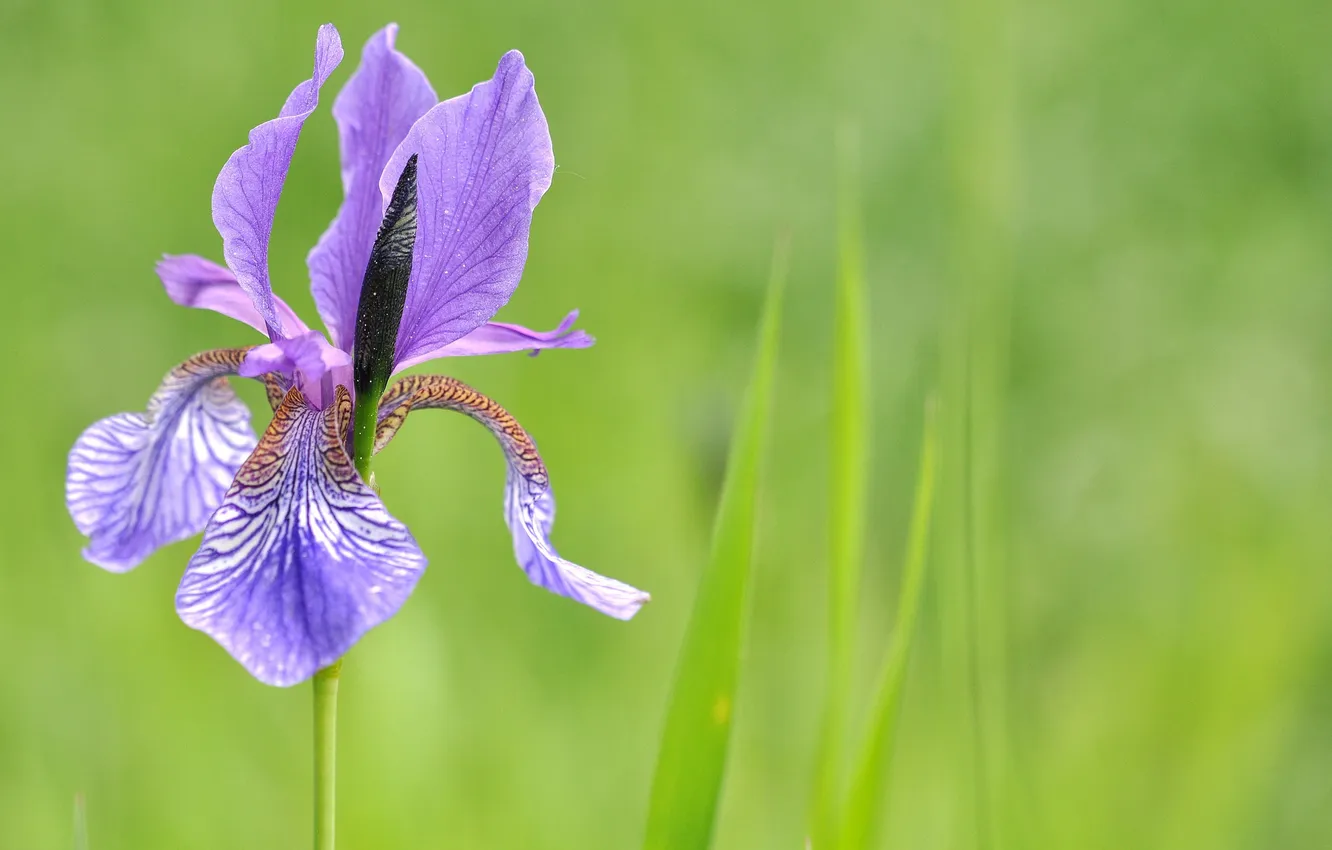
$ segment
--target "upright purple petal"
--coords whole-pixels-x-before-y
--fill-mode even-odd
[[[548,127],[534,91],[533,78],[520,53],[512,50],[503,57],[492,80],[476,85],[470,93],[439,104],[418,120],[388,162],[380,179],[381,196],[386,205],[407,158],[418,153],[418,227],[412,276],[397,342],[397,363],[414,361],[462,337],[491,318],[517,287],[527,255],[532,211],[551,182],[554,163]]]
[[[384,211],[379,188],[380,176],[389,158],[415,122],[439,101],[425,76],[409,59],[394,48],[397,26],[392,23],[371,37],[363,49],[360,65],[339,94],[332,110],[339,127],[343,184],[345,198],[339,212],[308,257],[314,298],[334,345],[348,351],[352,348],[359,295],[370,254]]]
[[[571,329],[578,316],[578,310],[570,312],[556,329],[548,332],[539,332],[514,324],[487,322],[461,338],[443,346],[399,363],[397,368],[402,370],[426,361],[443,357],[484,355],[528,351],[534,355],[541,350],[549,348],[588,348],[596,341],[584,331]]]
[[[392,616],[409,597],[427,562],[407,528],[389,514],[375,492],[359,478],[344,448],[343,437],[350,420],[351,400],[345,389],[339,388],[337,402],[320,411],[309,405],[298,389],[290,390],[252,456],[245,463],[205,531],[201,548],[189,563],[177,595],[177,610],[186,624],[212,636],[258,680],[276,686],[294,685],[340,658],[367,631]]]
[[[317,38],[312,78],[299,84],[287,99],[278,117],[256,127],[249,133],[249,143],[232,154],[217,178],[212,197],[213,220],[222,237],[224,258],[266,325],[271,338],[291,331],[284,328],[275,305],[268,270],[268,250],[275,211],[304,121],[316,107],[320,88],[342,59],[343,51],[337,31],[330,23],[320,27]]]
[[[248,349],[209,350],[172,369],[148,404],[147,413],[122,413],[95,423],[80,436],[69,454],[66,489],[67,506],[78,529],[91,539],[83,554],[89,561],[114,572],[129,571],[159,547],[202,531],[240,466],[256,444],[247,407],[236,397],[225,376],[236,373]]]
[[[377,452],[387,445],[413,409],[442,408],[463,413],[486,427],[499,441],[507,463],[505,517],[512,534],[516,559],[531,582],[550,591],[571,598],[617,619],[630,620],[650,598],[648,594],[614,579],[597,574],[560,556],[550,541],[555,507],[548,474],[532,438],[507,411],[495,402],[454,378],[430,375],[412,375],[399,380],[382,397],[375,446]]]
[[[178,305],[212,310],[240,321],[266,334],[265,321],[229,269],[195,255],[166,255],[155,267],[169,297]],[[294,335],[307,332],[307,326],[282,299],[274,295],[272,300],[284,332]]]

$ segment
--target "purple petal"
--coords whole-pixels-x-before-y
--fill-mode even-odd
[[[561,557],[551,544],[550,535],[554,520],[555,504],[543,467],[540,474],[531,474],[511,457],[506,479],[505,516],[513,537],[516,559],[533,583],[555,593],[574,599],[617,619],[628,620],[651,598],[648,594],[616,580],[602,576]]]
[[[304,122],[317,106],[319,89],[342,59],[343,51],[337,31],[331,24],[325,24],[318,31],[312,78],[299,84],[287,99],[278,117],[256,127],[249,133],[249,143],[232,154],[217,178],[212,197],[213,220],[223,239],[224,259],[265,323],[270,337],[280,336],[291,329],[284,328],[275,305],[268,272],[268,250],[274,215],[289,166]]]
[[[432,350],[398,364],[397,369],[402,370],[426,361],[442,357],[484,355],[528,351],[534,355],[540,350],[550,348],[587,348],[594,344],[595,339],[582,330],[570,330],[578,315],[578,310],[570,312],[555,330],[547,332],[539,332],[514,324],[487,322],[465,336],[438,349]]]
[[[413,123],[439,101],[424,74],[408,59],[394,48],[397,26],[392,23],[371,37],[363,49],[361,63],[339,94],[332,110],[339,127],[344,201],[332,223],[308,257],[314,298],[334,344],[348,352],[352,349],[359,296],[369,257],[384,211],[378,182],[390,155],[407,134]]]
[[[350,417],[351,401],[346,389],[339,388],[336,402],[321,412],[308,404],[298,389],[289,392],[255,451],[245,463],[205,531],[201,548],[189,563],[177,594],[177,610],[185,623],[212,636],[256,678],[269,685],[290,686],[342,657],[365,632],[392,616],[409,597],[427,562],[407,528],[390,515],[374,491],[359,478],[342,444]]]
[[[229,269],[195,255],[165,255],[155,268],[169,297],[178,305],[212,310],[240,321],[266,334],[265,321]],[[309,329],[287,304],[274,294],[273,303],[285,332],[292,334],[304,333]]]
[[[280,338],[250,350],[238,372],[242,376],[256,378],[266,374],[282,375],[302,391],[313,406],[321,410],[334,400],[334,387],[339,385],[350,386],[352,382],[352,360],[348,353],[330,345],[319,331],[308,331],[301,335],[290,338]]]
[[[225,376],[237,372],[247,349],[218,349],[199,354],[170,371],[150,401],[146,413],[123,413],[99,421],[82,433],[69,454],[66,489],[67,506],[78,529],[91,538],[83,553],[89,561],[113,572],[129,571],[158,548],[202,531],[243,461],[256,444],[248,409],[235,395]]]
[[[517,287],[527,254],[532,211],[550,184],[554,163],[547,124],[533,88],[533,78],[520,53],[512,50],[502,58],[493,79],[475,86],[470,93],[439,104],[418,120],[388,162],[379,181],[383,204],[387,204],[407,158],[418,153],[418,227],[412,276],[397,342],[397,363],[414,362],[471,332],[493,316]]]
[[[412,409],[441,408],[461,412],[484,425],[499,441],[507,462],[505,514],[513,538],[515,554],[520,566],[535,585],[583,603],[616,619],[629,620],[650,598],[648,594],[621,582],[600,575],[561,557],[551,543],[550,534],[553,524],[555,506],[547,472],[531,437],[507,411],[490,399],[454,378],[414,375],[399,380],[383,395],[374,450],[379,451],[392,439]]]

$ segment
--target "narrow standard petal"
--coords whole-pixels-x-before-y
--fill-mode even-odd
[[[379,181],[385,205],[409,156],[418,153],[418,228],[413,271],[397,343],[397,363],[412,361],[463,337],[493,317],[517,287],[527,255],[532,212],[552,179],[554,160],[547,123],[536,96],[532,76],[518,51],[504,55],[492,80],[477,85],[471,92],[437,105],[417,121],[388,162]]]
[[[384,210],[378,183],[387,161],[416,120],[439,102],[424,73],[393,47],[398,27],[392,23],[371,37],[363,49],[360,65],[339,94],[332,110],[339,127],[344,201],[335,218],[308,257],[313,295],[334,345],[348,351],[352,349],[359,295],[363,278]]]
[[[270,338],[292,332],[283,326],[275,303],[268,272],[268,250],[275,211],[304,121],[316,107],[320,88],[342,59],[343,51],[337,30],[327,23],[318,32],[312,78],[299,84],[291,93],[277,117],[254,128],[249,135],[249,143],[232,154],[216,180],[212,200],[213,220],[223,240],[224,259],[265,323]]]
[[[156,271],[172,301],[182,306],[213,310],[249,325],[262,333],[267,333],[265,321],[229,269],[196,255],[167,255],[156,265]],[[273,295],[273,303],[285,332],[294,335],[305,333],[309,328],[280,297]]]
[[[406,369],[423,362],[443,357],[485,355],[529,351],[534,355],[541,350],[551,348],[586,348],[594,345],[595,339],[582,330],[573,330],[572,326],[577,319],[578,310],[570,312],[555,330],[547,332],[539,332],[514,324],[487,322],[463,337],[438,349],[432,350],[398,364],[398,369]]]
[[[365,632],[392,616],[409,597],[427,562],[406,526],[391,516],[374,491],[357,476],[342,442],[351,414],[350,394],[339,386],[335,403],[320,411],[309,405],[298,389],[290,390],[252,456],[246,461],[206,529],[200,550],[190,561],[177,594],[177,610],[185,623],[210,635],[260,681],[281,687],[295,684],[342,657]]]
[[[560,557],[550,541],[555,506],[547,472],[532,439],[512,416],[492,400],[459,381],[445,376],[411,376],[398,380],[382,397],[376,450],[382,449],[394,436],[412,409],[441,408],[463,413],[486,427],[499,441],[507,463],[505,513],[519,564],[534,584],[587,605],[619,620],[631,619],[650,598],[648,594],[616,580],[600,575]]]
[[[131,569],[159,547],[201,532],[241,465],[256,445],[248,409],[236,396],[225,376],[237,373],[247,348],[205,351],[171,370],[148,404],[147,413],[122,413],[95,423],[80,436],[69,454],[66,489],[67,506],[78,529],[91,539],[83,554],[90,562],[119,573]]]

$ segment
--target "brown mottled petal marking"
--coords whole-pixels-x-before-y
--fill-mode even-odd
[[[512,415],[496,402],[463,382],[447,376],[412,375],[395,382],[383,396],[380,407],[380,421],[376,435],[375,452],[380,451],[392,440],[412,409],[447,409],[462,413],[485,426],[500,442],[507,459],[516,466],[521,474],[544,485],[548,485],[548,475],[533,440]]]
[[[630,619],[649,598],[648,594],[593,572],[559,556],[550,540],[555,505],[547,471],[531,437],[502,406],[460,381],[449,377],[412,375],[395,382],[381,398],[375,445],[376,452],[388,444],[413,409],[440,408],[461,412],[485,426],[498,439],[508,464],[505,497],[506,520],[513,536],[516,558],[533,583],[581,602],[618,619]]]
[[[263,373],[261,379],[265,386],[267,399],[272,410],[276,412],[282,404],[291,386],[291,381],[280,373],[274,372]]]
[[[186,624],[212,636],[263,683],[285,686],[299,682],[341,657],[364,633],[393,615],[407,599],[425,566],[425,559],[406,527],[391,515],[354,468],[343,443],[353,407],[348,391],[339,385],[334,401],[323,410],[313,408],[298,388],[291,389],[206,527],[200,548],[189,563],[177,594],[177,610]]]

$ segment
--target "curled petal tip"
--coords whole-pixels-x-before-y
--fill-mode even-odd
[[[631,620],[646,604],[651,602],[651,594],[641,591],[636,591],[627,596],[620,605],[613,608],[607,607],[599,607],[598,609],[612,617],[624,621]]]
[[[592,347],[596,341],[594,337],[581,330],[576,330],[558,338],[552,343],[546,346],[536,347],[529,352],[529,357],[536,357],[545,347],[554,348],[583,349]]]
[[[544,348],[586,348],[592,346],[596,339],[580,329],[570,330],[579,313],[575,309],[554,330],[546,332],[537,331],[515,324],[487,322],[462,338],[437,349],[430,350],[397,364],[399,370],[436,358],[455,356],[475,356],[526,351],[533,355]]]

